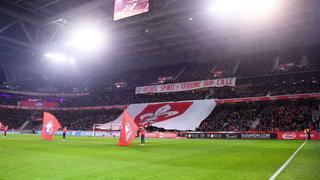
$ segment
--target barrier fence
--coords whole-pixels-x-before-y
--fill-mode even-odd
[[[193,139],[191,138],[206,139],[269,139],[288,140],[304,140],[307,138],[307,134],[303,132],[300,131],[296,132],[286,132],[280,131],[278,132],[183,132],[178,134],[179,137],[183,137]],[[310,134],[311,136],[311,140],[320,140],[320,133],[316,131],[312,131]]]
[[[186,139],[268,139],[289,140],[304,140],[307,138],[307,134],[301,131],[293,132],[286,132],[282,131],[276,132],[250,131],[245,132],[146,132],[146,138],[168,138],[175,139],[179,138]],[[81,131],[71,130],[67,132],[67,136],[86,136],[107,137],[119,137],[121,131]],[[309,134],[311,135],[311,140],[320,140],[320,132],[313,131]],[[9,131],[8,134],[21,134],[17,131],[13,132]],[[63,131],[58,131],[55,135],[62,135]],[[35,134],[41,134],[41,131],[37,130]]]

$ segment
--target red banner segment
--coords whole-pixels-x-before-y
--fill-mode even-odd
[[[41,136],[45,139],[49,141],[51,141],[52,140],[54,135],[61,127],[60,123],[59,122],[56,117],[51,114],[47,112],[44,112],[42,128]]]
[[[307,134],[303,132],[279,132],[277,133],[278,139],[283,140],[305,140],[307,138]],[[313,131],[309,134],[311,135],[311,140],[320,140],[320,133],[315,131]]]
[[[204,88],[211,87],[216,87],[231,86],[235,86],[236,80],[236,78],[222,78],[224,79],[220,79],[204,80],[200,81],[186,82],[169,84],[146,86],[136,87],[136,89],[135,93],[138,94],[157,93],[164,93],[173,92],[186,91]]]
[[[24,100],[22,101],[20,101],[20,105],[26,107],[42,107],[51,108],[58,107],[59,105],[59,103],[58,102],[54,102],[40,101]]]
[[[171,138],[175,139],[179,136],[176,135],[178,134],[173,132],[172,133],[170,132],[148,132],[150,133],[146,133],[146,138]]]
[[[129,105],[122,105],[104,106],[100,106],[82,107],[57,107],[53,108],[43,107],[26,107],[22,106],[4,105],[0,105],[0,110],[1,108],[8,109],[15,109],[32,110],[38,110],[55,111],[70,111],[87,110],[103,110],[120,109],[124,109]]]
[[[20,91],[8,90],[4,90],[0,89],[0,92],[14,94],[19,94],[29,96],[39,96],[43,97],[47,96],[52,97],[70,97],[87,96],[91,94],[89,93],[50,93],[34,92]]]
[[[121,131],[118,145],[121,146],[127,146],[131,144],[135,137],[137,133],[138,128],[134,121],[134,120],[130,115],[127,110],[124,110],[122,121]]]
[[[4,127],[2,123],[0,121],[0,130],[4,129]]]

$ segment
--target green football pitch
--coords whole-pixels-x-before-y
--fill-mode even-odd
[[[35,135],[10,135],[5,138],[0,137],[0,179],[16,180],[35,179],[83,179],[87,180],[96,179],[207,179],[267,179],[282,166],[304,141],[258,140],[207,140],[185,139],[178,140],[160,139],[147,139],[146,146],[140,146],[137,139],[130,147],[117,147],[117,139],[107,138],[81,137],[69,137],[66,142],[61,141],[61,137],[55,137],[54,141],[48,142]],[[306,143],[277,179],[320,179],[320,142],[313,141]]]

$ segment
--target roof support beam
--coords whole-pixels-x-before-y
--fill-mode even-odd
[[[46,21],[45,19],[45,24],[50,24],[59,20],[62,19],[73,17],[84,13],[100,7],[105,5],[111,2],[108,0],[94,0],[96,1],[91,1],[80,6],[76,8],[72,9],[68,11],[66,11],[55,16],[47,19]]]
[[[18,23],[18,21],[12,21],[12,22],[6,25],[0,29],[0,35],[2,33],[14,25]]]
[[[26,47],[31,49],[36,50],[36,49],[32,44],[20,41],[4,36],[0,35],[0,40],[4,40],[18,45]]]
[[[56,0],[52,1],[41,6],[33,10],[32,12],[35,12],[48,7],[57,3],[61,1],[62,0]]]
[[[153,38],[146,34],[142,33],[138,33],[139,35],[143,37],[156,46],[165,50],[169,53],[170,51],[171,53],[171,50],[167,48],[163,45],[155,41]]]
[[[33,38],[29,32],[29,31],[26,26],[25,26],[23,22],[19,22],[20,26],[21,26],[23,31],[31,44],[35,44],[33,43],[35,42]]]
[[[41,22],[34,19],[26,16],[19,13],[14,12],[9,10],[2,7],[0,7],[1,14],[2,13],[8,15],[17,19],[23,21],[36,25],[40,25],[41,23]]]

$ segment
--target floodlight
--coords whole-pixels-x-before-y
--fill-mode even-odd
[[[75,62],[76,61],[72,58],[67,56],[67,55],[57,52],[53,52],[51,53],[47,53],[43,55],[48,58],[51,61],[61,63],[69,62],[70,64],[74,64]]]
[[[254,18],[267,17],[272,15],[276,11],[279,6],[280,2],[277,0],[218,0],[211,4],[209,11],[218,15],[227,16],[231,16],[245,18]]]
[[[72,48],[80,51],[81,52],[88,52],[86,53],[96,52],[101,49],[102,49],[105,43],[105,39],[106,39],[105,33],[102,28],[92,24],[84,24],[73,28],[70,32],[69,36],[69,40],[67,41],[67,45]]]
[[[74,63],[75,65],[75,60],[72,58],[68,58],[68,63],[73,65]]]

